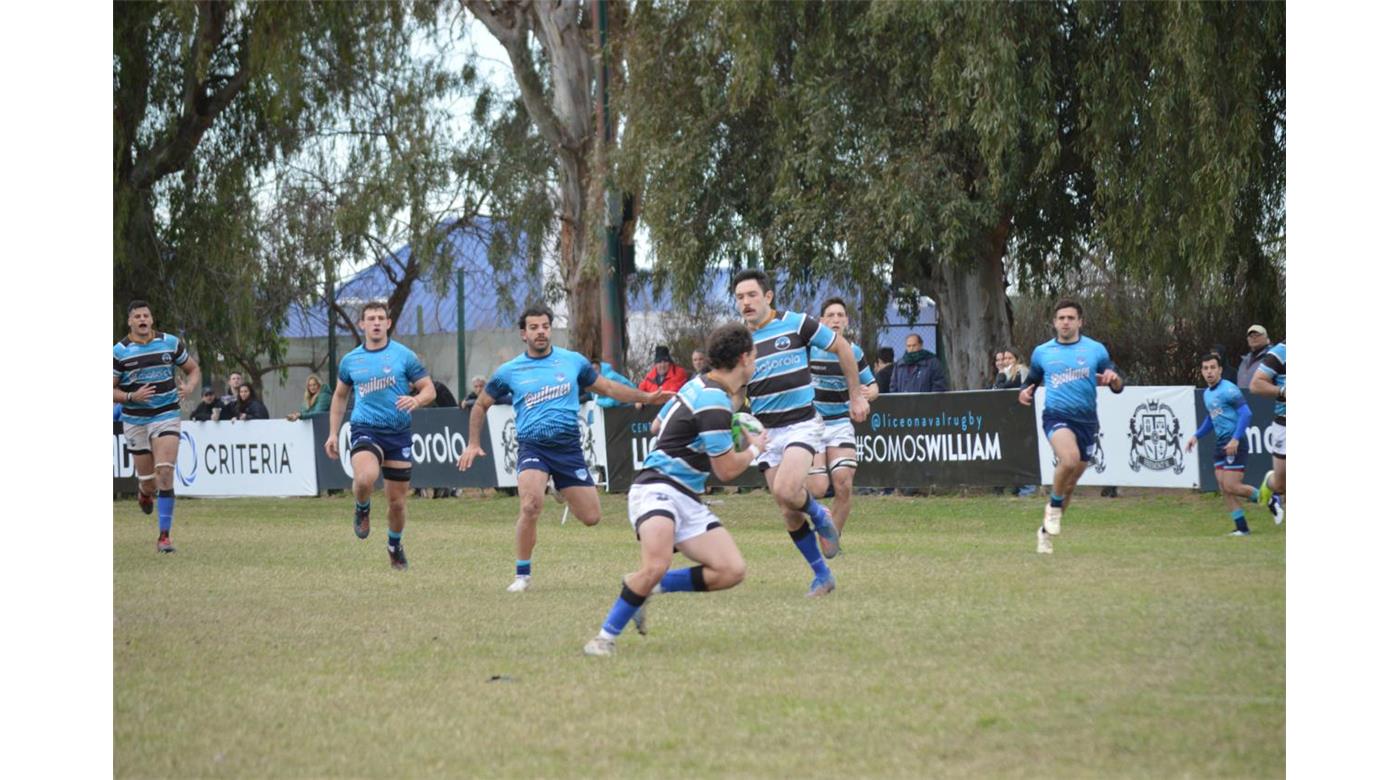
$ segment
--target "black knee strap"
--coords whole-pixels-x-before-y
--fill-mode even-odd
[[[381,470],[381,474],[386,481],[405,482],[410,482],[412,467],[396,467],[384,466]]]
[[[621,591],[621,598],[628,604],[634,607],[639,607],[643,605],[646,599],[633,591],[628,587],[624,581]]]
[[[167,498],[175,498],[175,493],[173,489],[162,489],[157,491],[157,496]]]
[[[690,568],[690,575],[694,592],[705,592],[707,588],[703,575],[703,566],[699,565]]]
[[[351,447],[351,453],[352,457],[356,452],[367,451],[373,453],[379,462],[382,463],[384,459],[382,450],[375,443],[368,441],[362,440]]]

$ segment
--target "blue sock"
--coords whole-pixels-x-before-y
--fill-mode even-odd
[[[816,538],[810,525],[804,524],[799,530],[789,532],[793,542],[818,577],[824,578],[830,576],[830,571],[821,554]]]
[[[1245,519],[1245,514],[1243,509],[1237,509],[1232,512],[1231,517],[1237,530],[1245,533],[1249,533],[1249,529]]]
[[[694,566],[687,568],[679,568],[670,570],[665,574],[655,590],[660,593],[671,592],[699,592],[707,590],[703,577],[703,566]]]
[[[392,547],[398,547],[401,543],[402,533],[390,530],[388,533],[388,544]]]
[[[168,534],[171,529],[173,521],[173,512],[175,501],[174,489],[158,490],[156,503],[159,522],[159,529],[162,534]]]
[[[602,632],[614,638],[621,634],[646,599],[632,591],[624,584],[620,595],[611,609],[602,627]]]
[[[821,506],[812,494],[808,491],[807,496],[807,500],[803,511],[811,517],[813,521],[817,523],[818,519],[826,515],[825,508]]]
[[[1056,508],[1063,508],[1064,497],[1052,493],[1050,496],[1050,506]]]
[[[1259,488],[1252,488],[1252,493],[1248,500],[1251,503],[1258,503],[1259,497]]]
[[[531,573],[531,560],[521,560],[517,559],[515,563],[516,571],[516,576],[529,576]]]

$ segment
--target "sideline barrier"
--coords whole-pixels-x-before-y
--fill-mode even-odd
[[[971,391],[881,396],[873,405],[870,419],[853,427],[861,464],[855,483],[863,487],[991,486],[1049,483],[1055,462],[1039,426],[1043,389],[1032,408],[1019,405],[1016,391]],[[342,425],[339,462],[326,457],[321,447],[330,430],[324,414],[309,421],[183,422],[177,467],[176,494],[198,496],[269,496],[306,495],[351,485],[347,423]],[[1099,455],[1080,484],[1216,489],[1211,460],[1213,441],[1189,455],[1184,445],[1204,413],[1200,389],[1182,386],[1130,386],[1118,395],[1099,389]],[[413,487],[514,487],[516,442],[513,408],[497,404],[488,413],[482,443],[487,452],[468,472],[458,472],[455,464],[466,444],[469,413],[459,409],[425,409],[413,413]],[[596,481],[610,492],[625,492],[655,441],[648,428],[659,406],[599,408],[590,401],[580,411],[580,430],[586,459]],[[1270,458],[1263,448],[1263,432],[1272,421],[1272,400],[1247,396],[1256,421],[1247,434],[1251,450],[1245,477],[1253,485],[1270,466]],[[113,424],[113,491],[132,494],[137,484],[119,423]],[[754,487],[764,484],[758,469],[749,469],[727,485]]]

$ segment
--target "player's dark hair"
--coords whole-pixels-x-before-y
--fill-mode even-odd
[[[142,308],[151,309],[147,301],[140,299],[136,299],[131,301],[130,301],[127,307],[127,313],[129,315],[136,310]]]
[[[839,304],[848,315],[849,313],[849,308],[845,301],[841,298],[836,296],[832,296],[823,301],[819,309],[819,315],[824,316],[828,307],[834,304]]]
[[[712,331],[707,338],[705,352],[712,368],[722,370],[728,370],[734,368],[745,354],[754,348],[752,337],[746,327],[739,323],[729,323],[721,326]]]
[[[1058,314],[1059,311],[1068,308],[1072,308],[1076,310],[1077,315],[1081,320],[1083,317],[1083,308],[1077,301],[1070,299],[1061,299],[1055,305],[1052,311],[1052,317]]]
[[[1211,351],[1213,352],[1206,352],[1200,356],[1199,362],[1203,364],[1212,360],[1216,362],[1218,366],[1223,366],[1223,361],[1221,357],[1218,353]]]
[[[536,304],[525,309],[518,319],[518,328],[525,331],[527,318],[541,316],[545,316],[552,327],[553,316],[550,309],[542,305]]]
[[[731,294],[735,291],[740,283],[750,280],[757,281],[763,293],[766,293],[772,290],[770,281],[766,273],[759,269],[745,269],[736,274],[731,285]]]
[[[379,301],[371,301],[363,305],[360,314],[360,320],[364,320],[369,311],[378,309],[383,311],[386,318],[389,318],[389,308],[386,302]]]

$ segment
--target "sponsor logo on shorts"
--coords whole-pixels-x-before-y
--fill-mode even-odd
[[[588,470],[581,468],[575,470],[574,476],[580,480],[585,480],[588,475]]]

